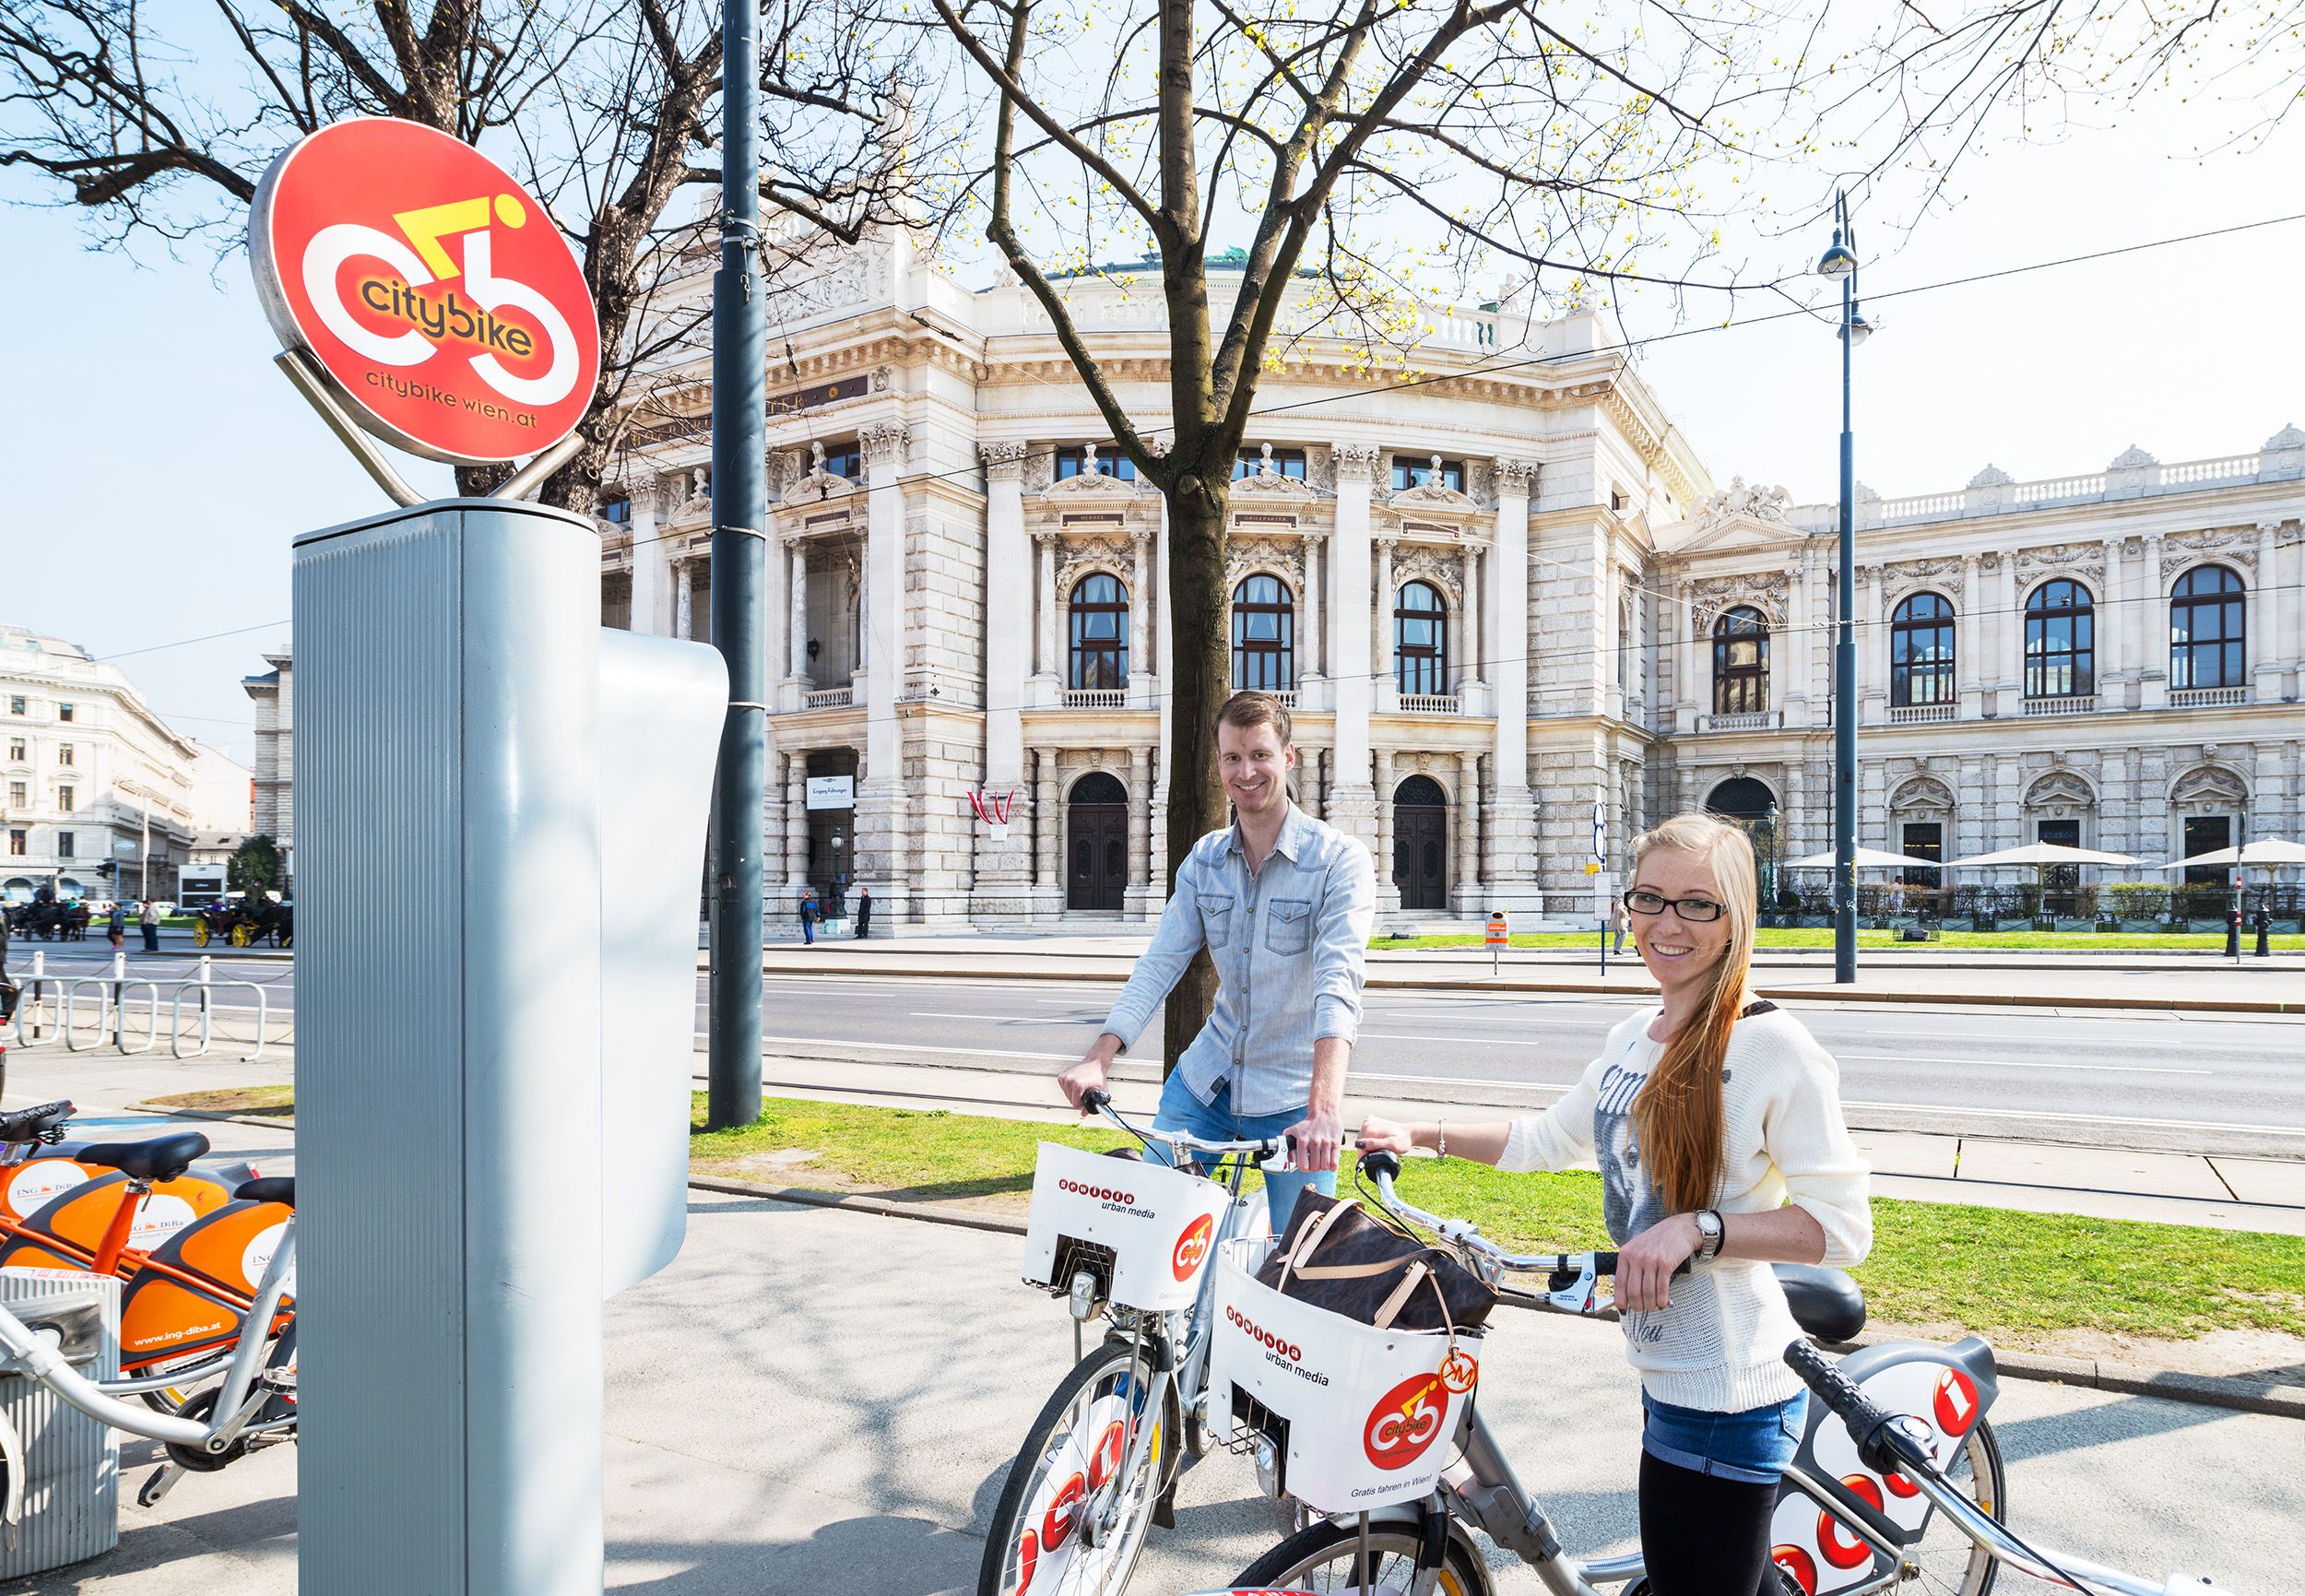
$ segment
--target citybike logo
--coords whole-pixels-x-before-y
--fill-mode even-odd
[[[1302,1354],[1299,1348],[1247,1319],[1236,1307],[1228,1305],[1226,1311],[1227,1321],[1244,1332],[1253,1341],[1294,1362],[1301,1361]]]
[[[1801,1546],[1780,1543],[1773,1547],[1771,1557],[1774,1564],[1796,1583],[1805,1596],[1815,1596],[1818,1586],[1818,1574],[1814,1560]]]
[[[1957,1368],[1947,1367],[1939,1375],[1933,1399],[1933,1410],[1939,1428],[1947,1437],[1957,1437],[1967,1433],[1978,1414],[1978,1402],[1975,1386],[1967,1375]]]
[[[1115,1202],[1127,1206],[1133,1206],[1135,1202],[1134,1193],[1116,1188],[1092,1186],[1068,1178],[1058,1180],[1059,1190],[1102,1201]]]
[[[260,295],[274,329],[286,346],[309,352],[363,427],[395,444],[434,458],[461,463],[495,462],[540,452],[568,435],[588,408],[599,373],[598,323],[581,266],[544,207],[491,160],[462,141],[412,122],[362,117],[322,128],[280,155],[265,176],[251,212],[251,254]]]
[[[1365,1423],[1364,1449],[1370,1462],[1382,1470],[1396,1471],[1410,1466],[1430,1448],[1441,1430],[1448,1407],[1447,1389],[1438,1374],[1413,1376],[1381,1397]]]
[[[1849,1570],[1867,1562],[1874,1555],[1869,1544],[1848,1531],[1836,1515],[1826,1510],[1820,1513],[1816,1529],[1816,1544],[1827,1562],[1837,1569]],[[1885,1508],[1879,1483],[1868,1474],[1844,1475],[1840,1483],[1849,1493],[1879,1513]]]
[[[1181,1283],[1190,1280],[1206,1258],[1212,1242],[1213,1228],[1213,1217],[1204,1212],[1192,1221],[1181,1235],[1173,1251],[1172,1269],[1175,1279]]]

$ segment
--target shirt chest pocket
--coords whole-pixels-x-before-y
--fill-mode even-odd
[[[1308,945],[1311,928],[1311,903],[1307,900],[1275,899],[1267,909],[1266,945],[1271,952],[1282,954],[1302,953]]]
[[[1202,917],[1204,940],[1207,947],[1212,951],[1225,947],[1230,940],[1235,901],[1230,896],[1203,893],[1199,899],[1199,907]]]

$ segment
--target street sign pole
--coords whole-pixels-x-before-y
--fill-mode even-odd
[[[760,64],[757,6],[733,2],[724,7],[721,258],[714,288],[712,616],[714,639],[728,663],[729,699],[717,770],[709,1009],[708,1123],[713,1129],[752,1124],[761,1114],[766,671],[762,650],[765,570],[764,395],[765,290],[754,272],[760,231],[757,98]]]
[[[1594,908],[1600,929],[1600,970],[1604,978],[1607,972],[1612,914],[1609,904],[1611,881],[1608,867],[1606,810],[1604,801],[1597,798],[1592,805],[1592,869],[1594,883]]]

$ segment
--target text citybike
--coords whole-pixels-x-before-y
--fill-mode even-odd
[[[1093,1186],[1068,1178],[1058,1180],[1058,1189],[1095,1200],[1106,1211],[1139,1218],[1153,1218],[1152,1209],[1135,1207],[1136,1198],[1132,1192],[1117,1188]]]
[[[362,277],[356,287],[362,303],[379,313],[420,329],[435,344],[452,340],[523,358],[534,353],[535,344],[527,330],[497,318],[487,309],[462,299],[453,288],[440,303],[425,298],[396,277]]]
[[[1301,1349],[1247,1319],[1235,1307],[1228,1305],[1225,1311],[1227,1321],[1262,1347],[1267,1361],[1285,1369],[1312,1383],[1326,1386],[1331,1383],[1326,1375],[1303,1366]]]

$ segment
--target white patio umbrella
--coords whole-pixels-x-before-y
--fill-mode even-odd
[[[2272,868],[2287,865],[2305,864],[2305,845],[2279,838],[2262,838],[2237,848],[2229,847],[2207,852],[2161,866],[2162,869],[2177,869],[2189,867],[2238,866],[2255,866]]]
[[[1855,866],[1860,869],[1941,869],[1938,861],[1860,846],[1855,853]],[[1792,869],[1828,869],[1836,867],[1838,861],[1831,852],[1814,855],[1786,862],[1782,868]]]
[[[2038,842],[2028,845],[1947,862],[1946,868],[1962,869],[2008,866],[2094,865],[2126,866],[2140,863],[2135,857]]]

